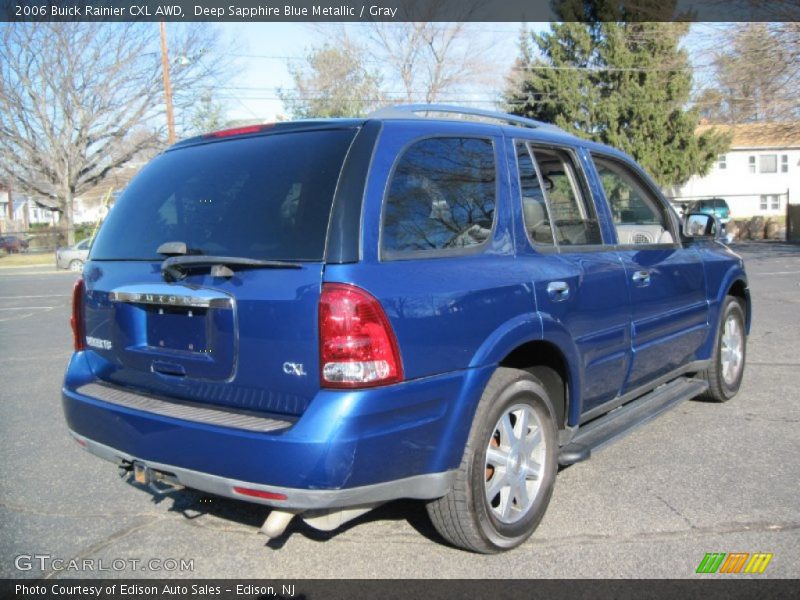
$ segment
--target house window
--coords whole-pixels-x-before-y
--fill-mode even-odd
[[[759,155],[759,173],[777,173],[777,155],[773,154],[767,155]]]
[[[721,171],[722,170],[726,169],[726,155],[723,154],[718,156],[718,167]]]
[[[749,156],[748,159],[749,173],[755,173],[756,171],[756,157],[754,156]]]
[[[788,172],[788,155],[783,154],[785,155],[781,155],[781,163],[780,170],[783,174]]]
[[[781,206],[781,202],[780,195],[775,194],[773,195],[760,195],[760,208],[762,211],[773,210],[779,210]]]

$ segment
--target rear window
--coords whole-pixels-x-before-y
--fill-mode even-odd
[[[287,133],[236,139],[176,149],[157,157],[135,178],[110,212],[93,245],[92,260],[159,260],[165,258],[155,250],[164,242],[185,242],[190,254],[240,257],[271,260],[322,260],[324,253],[327,228],[334,194],[340,171],[355,129]]]

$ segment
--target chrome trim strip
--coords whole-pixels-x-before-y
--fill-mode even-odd
[[[115,302],[193,308],[211,308],[232,310],[234,306],[234,299],[229,295],[218,291],[205,288],[195,288],[183,285],[155,284],[122,286],[109,292],[109,301]]]
[[[70,431],[71,435],[90,453],[116,464],[138,462],[158,471],[169,473],[183,486],[217,495],[286,509],[303,510],[351,507],[403,498],[422,499],[434,499],[445,495],[450,490],[455,471],[419,475],[397,480],[359,487],[336,489],[311,489],[291,488],[246,482],[147,460],[140,459]],[[270,500],[240,495],[233,492],[233,486],[284,494],[288,498],[284,501]]]

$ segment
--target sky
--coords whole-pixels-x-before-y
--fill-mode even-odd
[[[286,113],[278,96],[278,88],[291,89],[293,84],[288,68],[288,63],[300,64],[311,49],[323,44],[328,30],[341,25],[333,23],[225,23],[216,25],[232,48],[232,55],[239,74],[228,81],[223,81],[215,91],[216,98],[224,107],[228,121],[245,120],[270,121]],[[518,37],[522,23],[476,23],[470,44],[486,50],[488,61],[493,67],[482,85],[465,95],[459,94],[451,103],[467,103],[485,109],[494,109],[499,91],[503,88],[505,76],[518,54]],[[715,42],[715,33],[726,25],[718,23],[699,23],[693,25],[690,35],[685,40],[693,62],[699,68],[694,75],[701,82],[708,69]],[[349,24],[349,33],[357,39],[363,32],[364,24]],[[533,23],[526,25],[534,31],[542,31],[549,27],[549,23]]]

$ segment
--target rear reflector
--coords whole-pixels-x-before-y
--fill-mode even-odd
[[[233,491],[238,494],[248,496],[271,500],[283,501],[288,497],[284,494],[254,489],[238,487],[233,487]]]
[[[82,278],[76,281],[73,288],[72,303],[72,313],[70,321],[73,334],[74,348],[75,351],[81,351],[85,350],[85,333],[84,312],[83,307],[84,301],[85,285]]]
[[[351,285],[336,283],[325,283],[323,287],[319,307],[319,318],[321,365],[321,386],[331,388],[358,388],[394,383],[403,380],[403,371],[395,335],[383,309],[378,300],[364,290]]]
[[[222,138],[226,137],[256,133],[273,126],[272,124],[264,124],[260,125],[255,125],[221,130],[204,135],[205,138]]]

